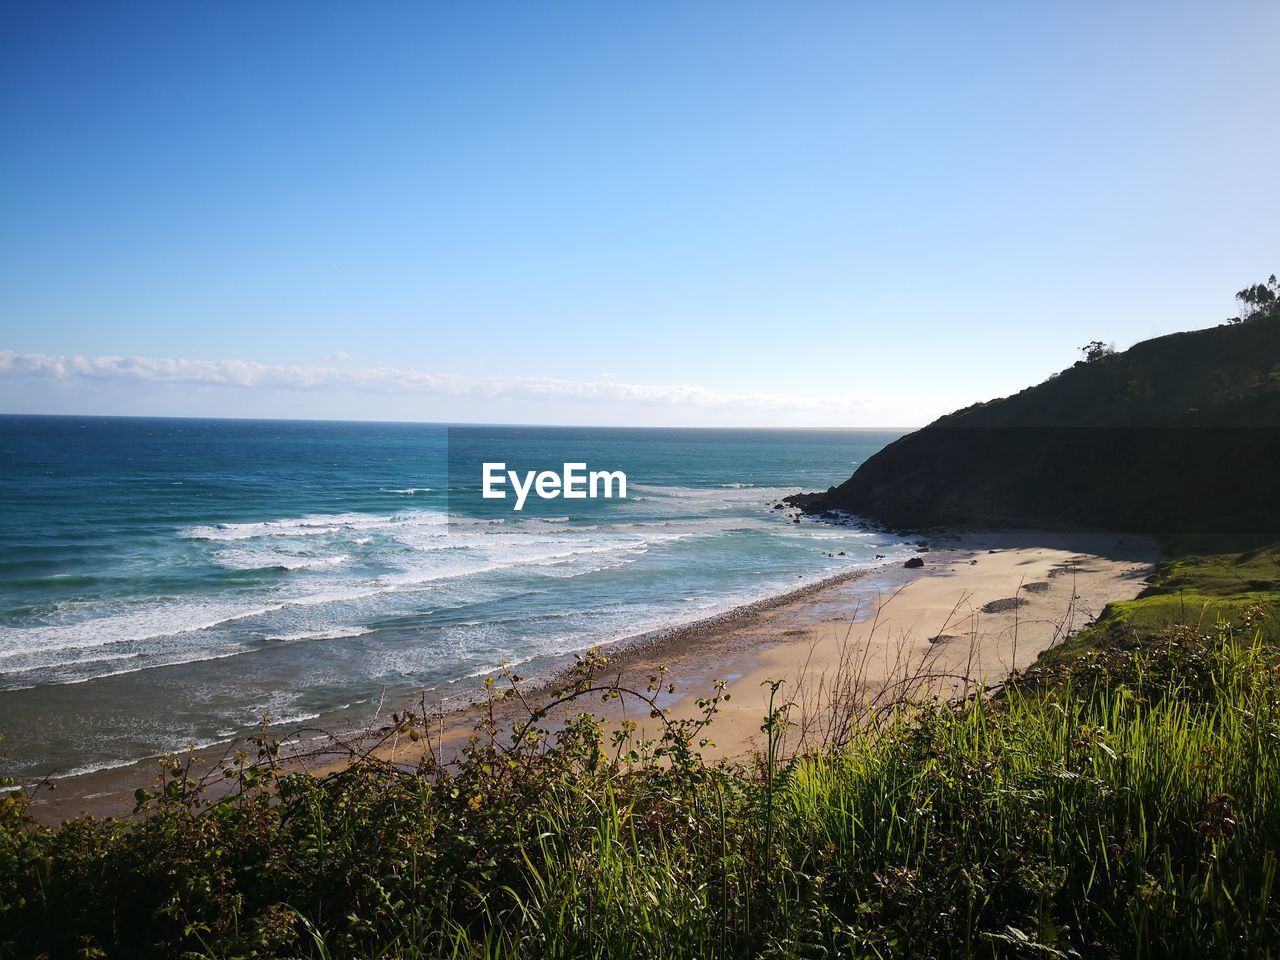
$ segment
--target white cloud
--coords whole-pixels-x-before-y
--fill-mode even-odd
[[[828,410],[833,407],[859,410],[869,405],[859,397],[817,398],[778,393],[729,393],[689,384],[630,384],[611,379],[565,380],[532,376],[466,376],[378,366],[352,370],[337,367],[263,364],[249,360],[176,360],[164,357],[115,357],[51,356],[46,353],[18,353],[0,350],[0,377],[92,381],[96,383],[137,383],[178,384],[245,389],[326,390],[352,390],[369,393],[419,393],[447,397],[530,397],[654,404],[674,404],[709,407],[745,407],[763,410]]]
[[[583,403],[624,404],[631,407],[684,407],[821,414],[821,420],[843,413],[864,413],[881,406],[856,395],[820,396],[765,392],[728,392],[691,384],[627,384],[603,375],[595,381],[516,376],[473,376],[382,367],[366,368],[265,364],[253,361],[110,356],[66,356],[0,351],[0,380],[36,380],[106,384],[141,383],[225,388],[235,390],[342,391],[381,395],[412,395],[448,398],[533,399]]]

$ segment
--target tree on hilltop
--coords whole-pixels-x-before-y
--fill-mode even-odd
[[[1274,272],[1266,282],[1252,285],[1237,292],[1234,298],[1241,303],[1239,316],[1231,321],[1237,323],[1280,314],[1280,285]]]

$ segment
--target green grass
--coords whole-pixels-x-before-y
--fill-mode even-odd
[[[1242,627],[1247,620],[1267,642],[1280,643],[1280,543],[1265,544],[1243,551],[1220,553],[1191,553],[1198,544],[1190,541],[1172,546],[1177,555],[1159,564],[1142,592],[1133,600],[1110,603],[1096,622],[1064,644],[1049,651],[1041,658],[1043,663],[1061,663],[1085,651],[1140,644],[1146,636],[1174,627],[1184,626],[1211,632],[1220,622]]]
[[[20,796],[0,803],[0,956],[673,958],[684,957],[1260,957],[1280,954],[1275,850],[1280,849],[1280,671],[1258,634],[1226,628],[1209,636],[1185,628],[1151,638],[1140,648],[1096,651],[1014,681],[997,697],[905,708],[839,751],[782,759],[770,751],[754,772],[702,764],[691,741],[702,731],[678,726],[660,743],[606,742],[585,714],[553,743],[544,734],[524,735],[510,750],[482,739],[461,772],[398,771],[369,759],[327,780],[279,772],[269,739],[230,773],[243,789],[209,803],[181,760],[171,761],[144,817],[130,823],[79,819],[52,831],[32,824]],[[764,724],[775,735],[786,720],[782,705]]]

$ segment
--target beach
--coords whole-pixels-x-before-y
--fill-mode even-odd
[[[744,760],[767,746],[760,725],[768,710],[772,681],[783,681],[774,703],[792,702],[787,749],[822,746],[829,714],[851,695],[865,705],[925,695],[949,696],[1001,682],[1015,666],[1025,670],[1043,651],[1069,637],[1100,615],[1107,603],[1131,598],[1141,591],[1156,554],[1153,544],[1136,537],[1027,532],[936,537],[920,569],[882,568],[855,579],[833,583],[728,625],[705,640],[695,637],[661,652],[681,697],[667,709],[676,716],[694,716],[697,698],[707,695],[716,679],[726,679],[733,698],[722,704],[709,732],[713,741],[706,756]],[[638,651],[621,656],[625,667],[639,674],[654,661]]]
[[[598,682],[642,692],[659,669],[663,680],[656,699],[667,720],[695,720],[703,713],[697,701],[713,696],[720,680],[731,697],[720,703],[706,734],[711,742],[701,750],[705,759],[748,762],[767,745],[760,726],[769,710],[772,684],[781,680],[773,705],[791,703],[784,750],[821,747],[832,713],[921,696],[947,697],[1000,683],[1014,667],[1025,669],[1046,649],[1067,639],[1101,614],[1106,604],[1139,594],[1157,556],[1155,545],[1142,537],[1033,531],[936,535],[920,555],[924,565],[911,570],[898,563],[847,573],[702,622],[632,642],[600,648],[606,662],[597,672]],[[554,728],[581,709],[596,712],[611,731],[625,720],[635,721],[637,738],[657,738],[663,730],[647,703],[623,695],[607,703],[575,701],[549,715],[544,725]],[[460,709],[444,718],[430,747],[447,763],[474,732],[477,709]],[[414,763],[422,750],[403,739],[378,754],[399,763]],[[527,718],[527,710],[508,702],[495,713],[504,729]],[[529,684],[522,699],[534,705],[556,684]],[[494,689],[505,687],[499,674]]]
[[[664,667],[659,703],[671,720],[698,716],[698,699],[712,695],[719,680],[731,697],[721,703],[706,736],[705,759],[747,762],[765,745],[760,726],[768,709],[771,682],[782,681],[776,703],[791,702],[786,750],[804,749],[838,737],[828,718],[905,696],[958,694],[973,686],[996,683],[1098,617],[1107,603],[1136,596],[1157,555],[1152,543],[1140,537],[1015,531],[933,535],[919,555],[924,565],[910,570],[899,561],[837,574],[822,581],[705,620],[604,647],[600,681],[645,690],[650,676]],[[54,791],[40,790],[31,811],[42,822],[54,823],[83,812],[105,817],[130,813],[135,788],[147,786],[155,770],[153,761],[62,780]],[[413,767],[428,749],[447,764],[473,735],[480,713],[457,690],[450,700],[435,700],[425,693],[417,706],[433,713],[430,740],[390,739],[376,752],[385,760]],[[660,733],[647,705],[625,696],[612,701],[571,704],[546,719],[551,728],[579,709],[595,710],[610,729],[634,719],[639,737]],[[555,679],[525,682],[524,702],[537,705],[555,684]],[[496,714],[503,728],[528,716],[517,701],[505,701]],[[306,768],[323,775],[340,767],[343,756],[311,757]],[[197,770],[209,768],[224,751],[203,751]],[[381,716],[415,707],[413,703],[387,702]],[[470,694],[480,695],[484,681],[475,679]],[[494,686],[500,690],[506,681],[498,673]]]

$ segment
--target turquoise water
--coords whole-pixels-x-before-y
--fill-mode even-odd
[[[887,535],[802,521],[772,506],[781,495],[838,482],[898,432],[491,428],[461,431],[433,425],[0,416],[0,490],[6,518],[0,533],[0,770],[19,777],[80,772],[128,762],[189,743],[208,744],[243,734],[264,711],[284,725],[316,719],[355,723],[378,703],[433,690],[519,662],[531,674],[588,645],[691,621],[907,550]],[[478,455],[533,469],[573,459],[628,473],[626,500],[534,501],[519,515],[506,503],[478,499]]]

